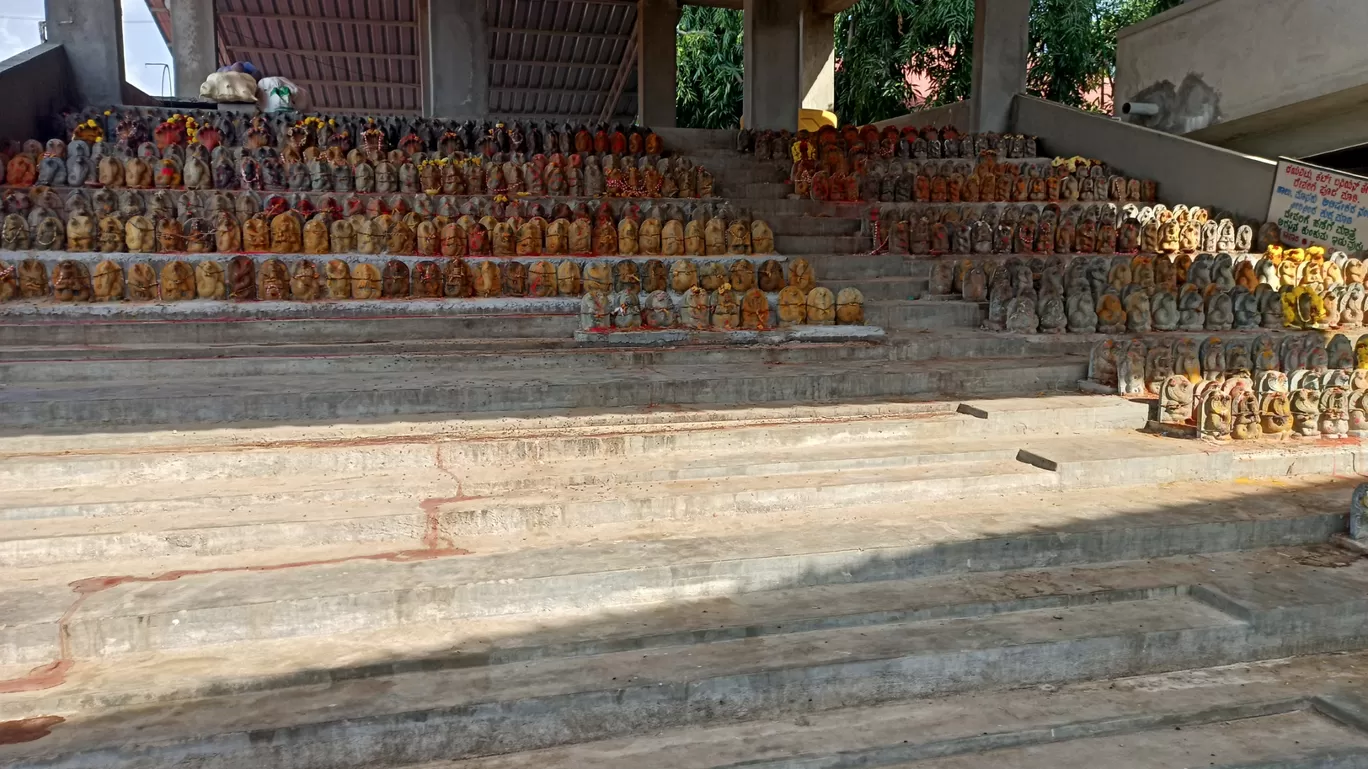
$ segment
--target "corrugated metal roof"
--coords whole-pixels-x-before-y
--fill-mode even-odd
[[[599,118],[612,98],[615,81],[630,51],[626,69],[635,69],[634,40],[637,9],[635,3],[618,0],[486,0],[486,23],[490,41],[490,79],[489,110],[495,115]],[[635,87],[620,89],[612,114],[635,112]]]
[[[316,111],[418,114],[422,107],[422,45],[417,0],[216,0],[217,32],[221,60],[250,60],[268,74],[284,76],[309,90]]]
[[[218,19],[217,34],[219,64],[241,59],[251,61],[269,74],[286,77],[309,89],[316,111],[413,114],[421,113],[424,71],[426,0],[215,0]],[[489,49],[489,110],[492,115],[524,118],[569,118],[591,120],[635,113],[635,0],[469,0],[486,3],[486,30]],[[172,30],[165,0],[145,0],[169,42]]]

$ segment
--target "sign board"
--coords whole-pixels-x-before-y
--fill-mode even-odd
[[[1284,245],[1301,247],[1319,244],[1332,251],[1339,250],[1353,254],[1368,249],[1368,188],[1368,178],[1329,169],[1280,157],[1266,221],[1278,222]]]

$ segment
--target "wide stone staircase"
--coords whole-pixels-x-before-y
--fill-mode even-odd
[[[720,195],[772,223],[780,254],[809,259],[824,286],[861,288],[869,321],[888,330],[882,342],[599,348],[574,344],[575,306],[529,316],[474,299],[436,313],[413,309],[148,319],[116,311],[79,318],[8,316],[0,321],[0,766],[23,768],[457,767],[461,768],[790,769],[1119,766],[1368,767],[1368,566],[1338,538],[1366,457],[1359,440],[1216,444],[1143,435],[1149,403],[1076,393],[1095,336],[984,333],[978,304],[927,299],[927,259],[870,252],[866,206],[785,200],[784,168],[738,156],[718,138],[690,153],[714,170]]]

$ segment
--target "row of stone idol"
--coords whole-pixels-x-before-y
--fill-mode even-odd
[[[328,212],[312,213],[307,220],[293,209],[271,214],[270,210],[247,217],[240,225],[234,214],[220,210],[211,219],[137,215],[124,219],[114,213],[99,218],[78,210],[63,222],[55,216],[43,216],[32,229],[24,216],[9,213],[0,227],[0,248],[10,251],[49,251],[121,253],[172,253],[377,254],[437,256],[676,256],[767,255],[775,253],[772,229],[762,220],[712,218],[705,221],[626,216],[615,222],[609,214],[600,214],[594,221],[584,218],[547,220],[536,216],[529,219],[462,216],[453,221],[443,217],[426,218],[418,213],[336,216]]]
[[[957,280],[962,299],[989,302],[985,328],[1023,333],[1109,333],[1163,331],[1215,331],[1290,328],[1362,328],[1368,308],[1365,264],[1340,252],[1326,259],[1323,249],[1314,248],[1315,258],[1298,248],[1285,254],[1275,246],[1264,257],[1200,254],[1196,259],[1140,256],[1075,257],[1066,264],[1062,257],[973,262],[969,260],[939,262],[933,268],[928,291],[932,295],[953,295]]]
[[[1201,340],[1191,337],[1173,338],[1109,338],[1098,341],[1090,351],[1088,380],[1102,390],[1133,396],[1157,395],[1168,378],[1176,374],[1189,379],[1192,384],[1244,376],[1260,379],[1265,372],[1280,372],[1293,380],[1294,388],[1322,389],[1331,386],[1359,389],[1368,388],[1368,336],[1361,336],[1356,344],[1343,334],[1336,334],[1326,341],[1319,333],[1282,332],[1276,334],[1266,333],[1225,338],[1214,336]]]
[[[1198,345],[1195,341],[1104,340],[1094,347],[1090,363],[1090,381],[1128,396],[1157,396],[1160,429],[1167,434],[1184,434],[1219,439],[1299,436],[1335,438],[1368,436],[1368,337],[1352,345],[1344,335],[1335,335],[1323,348],[1317,335],[1286,336],[1278,348],[1267,334],[1251,341],[1224,342],[1215,336]]]
[[[222,146],[210,150],[196,143],[184,149],[176,144],[161,150],[147,142],[128,158],[97,143],[93,157],[91,147],[79,139],[67,145],[53,138],[40,156],[26,151],[7,156],[0,151],[0,184],[21,188],[36,186],[148,189],[235,190],[450,195],[526,195],[530,196],[707,198],[714,196],[712,173],[685,157],[630,159],[611,154],[536,155],[529,159],[519,154],[507,158],[392,156],[373,162],[354,149],[348,157],[335,149],[323,154],[307,150],[303,156],[277,153],[275,149],[237,150]]]
[[[580,330],[592,331],[684,328],[701,331],[762,330],[803,325],[865,325],[864,298],[858,289],[848,286],[835,295],[829,288],[817,286],[804,293],[803,288],[793,285],[785,286],[772,298],[758,288],[738,292],[728,283],[709,293],[697,285],[680,294],[673,295],[663,290],[650,291],[644,298],[634,286],[619,292],[587,291],[580,300]]]
[[[931,126],[878,129],[871,125],[860,127],[847,125],[838,130],[833,126],[825,126],[813,133],[801,128],[797,133],[769,130],[754,132],[742,129],[736,135],[736,149],[742,153],[753,152],[758,159],[792,161],[817,159],[835,151],[854,162],[861,157],[873,157],[909,159],[974,158],[989,156],[1013,159],[1034,158],[1038,156],[1037,137],[1024,134],[1003,134],[992,132],[965,134],[950,126],[939,128]]]
[[[941,255],[946,254],[1192,254],[1217,251],[1245,253],[1279,243],[1280,231],[1275,223],[1238,225],[1230,218],[1179,221],[1164,205],[1138,207],[1130,204],[1120,207],[1111,204],[1073,205],[1065,210],[1051,203],[1043,207],[1029,204],[982,208],[917,206],[884,209],[877,214],[877,243],[897,253]]]
[[[863,168],[833,170],[830,164],[820,167],[813,160],[793,163],[789,178],[795,187],[792,197],[832,201],[970,203],[999,202],[1077,202],[1154,203],[1158,196],[1157,182],[1111,174],[1104,166],[1078,167],[1070,173],[1066,167],[1039,163],[999,164],[990,159],[973,166],[967,161],[873,161]]]
[[[329,260],[321,269],[313,260],[268,258],[260,261],[241,254],[226,263],[207,258],[194,264],[178,259],[163,261],[158,271],[150,261],[105,259],[94,266],[72,258],[50,264],[32,257],[12,266],[0,261],[0,301],[20,300],[68,303],[130,301],[234,300],[301,301],[315,300],[500,297],[577,297],[583,293],[666,292],[681,297],[696,288],[714,293],[724,288],[741,296],[752,289],[768,294],[781,294],[789,286],[805,297],[817,286],[815,273],[806,259],[794,259],[786,272],[778,260],[766,260],[757,267],[748,259],[696,261],[681,259],[667,263],[660,260],[578,261],[498,261],[490,259],[388,260],[381,269],[366,261]]]
[[[207,146],[294,148],[301,152],[309,147],[359,149],[373,156],[396,148],[408,155],[422,152],[483,154],[509,153],[544,154],[582,152],[661,155],[665,149],[663,140],[646,126],[599,123],[595,125],[525,121],[463,121],[417,117],[309,114],[301,117],[296,113],[249,114],[199,110],[179,111],[167,108],[115,107],[101,110],[94,108],[62,114],[57,131],[63,136],[92,143],[110,143],[129,151],[150,140],[160,146],[200,144]]]

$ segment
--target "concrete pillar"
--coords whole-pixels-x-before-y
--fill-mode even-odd
[[[171,20],[171,49],[175,86],[175,96],[183,98],[193,98],[198,96],[200,86],[217,68],[215,29],[215,0],[168,0]]]
[[[801,19],[801,107],[805,109],[835,111],[834,27],[835,15],[818,12],[810,1],[809,7],[804,9]]]
[[[69,63],[75,95],[82,103],[95,106],[121,104],[124,76],[122,14],[119,0],[45,0],[47,41],[62,44]]]
[[[745,125],[752,130],[777,129],[796,130],[800,103],[800,61],[801,17],[805,3],[801,0],[744,0],[744,91],[743,110]]]
[[[638,0],[637,37],[638,118],[641,125],[653,127],[672,127],[676,126],[677,29],[680,11],[676,0]]]
[[[970,132],[1003,132],[1009,129],[1013,97],[1026,89],[1029,42],[1031,0],[976,0],[975,13]]]
[[[489,68],[489,46],[484,15],[485,3],[471,0],[430,0],[428,4],[428,42],[430,53],[428,65],[428,87],[425,100],[425,113],[430,116],[449,118],[482,118],[488,116]]]

